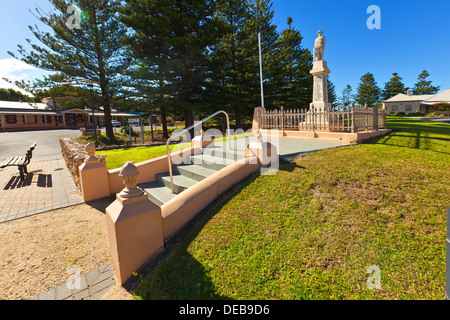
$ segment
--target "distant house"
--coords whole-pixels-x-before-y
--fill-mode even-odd
[[[50,103],[34,103],[22,102],[0,101],[0,131],[20,130],[41,129],[70,128],[74,128],[92,126],[93,122],[92,113],[90,109],[70,109],[57,111]],[[114,110],[111,112],[112,120],[117,120],[124,124],[126,119],[137,116],[126,112],[119,112]],[[97,125],[104,125],[105,121],[103,111],[95,110],[94,114]]]
[[[404,112],[405,114],[418,112],[418,111],[422,112],[426,114],[433,112],[438,111],[438,105],[442,103],[450,103],[450,89],[447,89],[437,94],[433,95],[413,95],[411,91],[408,91],[406,95],[404,94],[399,94],[383,102],[384,107],[386,108],[386,112],[390,114],[398,112]]]

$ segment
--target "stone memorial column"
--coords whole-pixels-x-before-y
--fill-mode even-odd
[[[314,49],[314,57],[313,68],[310,72],[313,76],[313,101],[310,105],[311,107],[315,107],[318,112],[318,110],[331,111],[331,103],[328,102],[328,93],[327,82],[328,76],[331,72],[327,66],[327,62],[323,60],[324,53],[325,47],[326,42],[325,37],[322,36],[323,32],[318,30],[319,37],[315,40]]]

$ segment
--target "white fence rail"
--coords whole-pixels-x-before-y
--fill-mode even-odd
[[[260,110],[258,114],[259,129],[297,130],[304,131],[325,131],[348,132],[353,132],[373,130],[377,130],[380,128],[386,128],[386,113],[385,109],[351,106],[340,110],[326,111],[312,107],[308,110],[302,109],[284,110],[283,108],[272,110]]]

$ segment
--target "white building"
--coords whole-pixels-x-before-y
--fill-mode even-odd
[[[383,104],[386,109],[387,114],[390,114],[398,112],[404,112],[405,114],[418,112],[418,111],[422,112],[426,114],[433,112],[438,111],[438,105],[444,103],[450,103],[450,88],[433,95],[413,95],[411,91],[406,94],[399,94],[383,102]]]
[[[10,101],[0,101],[0,131],[42,129],[67,128],[87,127],[93,125],[91,109],[71,109],[59,111],[55,111],[52,105],[45,103],[11,102]],[[112,120],[117,120],[123,124],[125,123],[125,119],[136,116],[135,114],[127,113],[123,113],[112,110],[111,113]],[[96,124],[103,126],[105,122],[103,111],[95,110],[94,115],[96,119]]]

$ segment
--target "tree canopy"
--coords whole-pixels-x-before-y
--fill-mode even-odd
[[[402,81],[403,80],[397,73],[393,73],[393,75],[390,80],[386,83],[384,88],[381,93],[381,96],[382,100],[387,100],[396,95],[401,93],[402,94],[406,94],[407,90],[409,90],[409,88],[405,87],[405,86]]]
[[[107,136],[114,141],[114,135],[111,123],[111,104],[113,97],[117,96],[126,84],[123,74],[132,59],[124,54],[123,38],[127,35],[126,29],[117,18],[117,12],[121,5],[121,0],[49,0],[52,8],[51,12],[44,12],[37,7],[34,14],[42,24],[50,27],[51,32],[43,32],[36,26],[29,27],[35,38],[40,44],[35,44],[30,39],[26,40],[31,46],[31,51],[27,51],[22,45],[18,45],[19,56],[9,51],[10,55],[38,68],[57,73],[47,78],[56,86],[62,83],[74,83],[78,80],[88,81],[95,84],[101,105],[104,111]]]
[[[355,99],[357,103],[363,106],[366,104],[370,107],[374,107],[378,103],[380,102],[380,98],[381,91],[376,82],[373,75],[369,72],[362,76],[358,85],[357,92],[355,96]]]
[[[415,85],[413,89],[413,93],[416,95],[421,95],[436,94],[440,90],[440,86],[434,86],[432,85],[432,81],[427,81],[427,78],[431,75],[425,70],[424,70],[418,75],[418,80]]]

